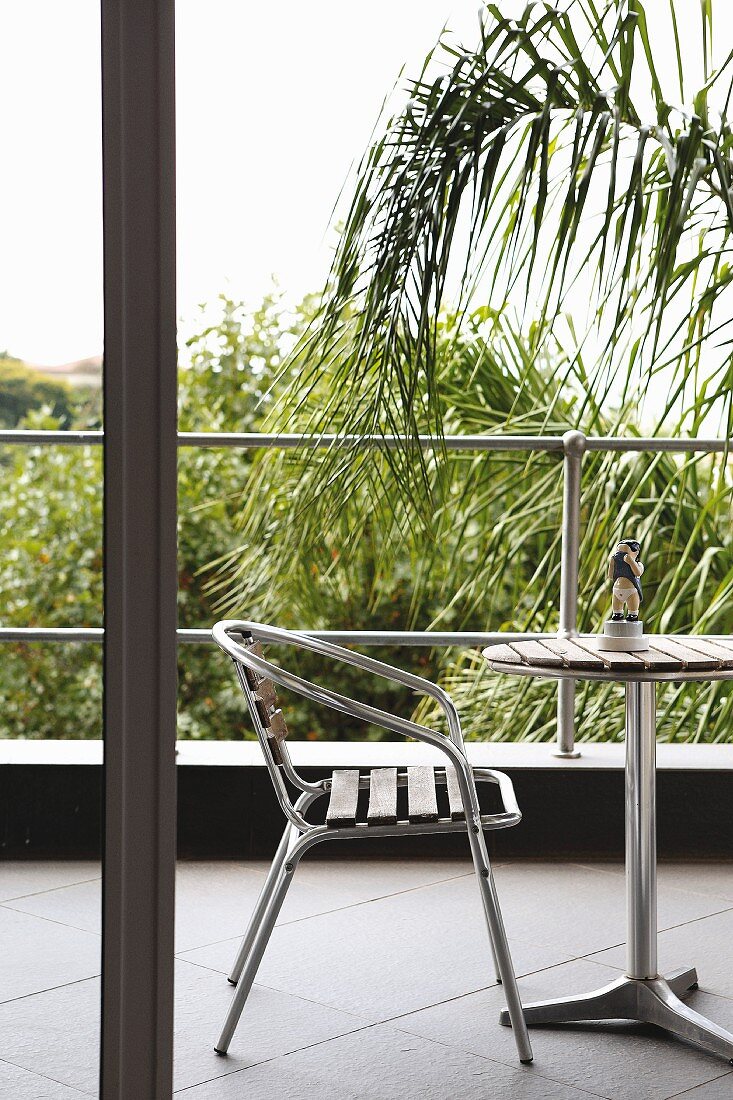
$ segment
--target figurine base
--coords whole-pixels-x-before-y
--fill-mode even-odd
[[[617,621],[608,620],[604,623],[603,634],[598,636],[597,646],[599,650],[622,652],[637,652],[649,649],[649,638],[643,634],[643,622],[623,620]]]

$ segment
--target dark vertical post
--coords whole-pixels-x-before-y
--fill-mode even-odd
[[[101,0],[103,109],[105,336],[104,360],[105,572],[105,808],[101,1094],[105,1100],[170,1100],[172,1088],[174,882],[175,878],[176,564],[176,406],[174,0]]]

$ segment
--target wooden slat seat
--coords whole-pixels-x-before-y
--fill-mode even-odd
[[[438,820],[438,811],[435,778],[435,770],[431,767],[422,766],[407,768],[408,788],[408,815],[411,823],[434,822]]]
[[[361,774],[356,770],[337,770],[332,774],[330,799],[326,817],[327,827],[375,826],[443,823],[447,826],[466,820],[457,774],[452,765],[442,768],[427,766],[396,768],[376,768]],[[403,821],[398,814],[398,790],[407,786],[407,816]],[[365,819],[359,816],[359,789],[368,789],[368,806]],[[447,799],[448,815],[439,815],[439,791],[441,803],[444,807]]]
[[[455,768],[450,765],[446,765],[446,781],[451,820],[456,821],[465,821],[465,813]]]
[[[355,770],[338,770],[333,773],[331,785],[331,794],[326,819],[326,824],[331,827],[339,827],[352,826],[356,825],[359,788],[359,772]]]
[[[397,768],[381,768],[372,770],[370,774],[369,799],[367,818],[368,825],[388,825],[397,823]]]

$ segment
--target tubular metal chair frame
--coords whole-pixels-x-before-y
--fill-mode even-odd
[[[516,825],[522,819],[509,777],[491,769],[472,769],[467,758],[459,716],[451,698],[442,688],[423,678],[332,643],[276,627],[243,620],[222,620],[211,629],[214,640],[234,663],[276,793],[288,821],[228,980],[237,987],[215,1051],[226,1054],[298,863],[306,851],[321,841],[383,835],[466,831],[477,877],[498,980],[503,984],[520,1061],[532,1062],[532,1052],[483,831]],[[274,747],[255,703],[255,696],[246,676],[246,669],[312,701],[404,736],[429,744],[444,754],[455,770],[465,817],[464,821],[405,822],[383,825],[313,825],[304,816],[317,799],[331,793],[331,778],[312,783],[302,779],[293,766],[284,740]],[[253,641],[294,646],[358,668],[404,686],[436,700],[446,716],[449,736],[310,682],[251,652]],[[481,815],[474,777],[498,784],[505,812]],[[285,779],[302,793],[293,803]],[[371,779],[368,775],[360,777],[359,788],[368,787]]]

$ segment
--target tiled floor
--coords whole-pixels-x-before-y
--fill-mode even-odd
[[[617,1024],[536,1030],[533,1034],[535,1061],[529,1068],[518,1065],[511,1032],[496,1023],[503,996],[493,979],[478,891],[468,863],[427,861],[404,862],[305,862],[299,871],[226,1060],[212,1049],[233,991],[224,978],[265,875],[264,864],[181,863],[178,876],[176,1089],[189,1100],[465,1100],[474,1098],[660,1100],[684,1095],[692,1100],[733,1099],[733,1072],[726,1062],[671,1039],[653,1028]],[[0,868],[0,1098],[67,1100],[96,1094],[99,999],[99,872],[95,864],[12,864]],[[623,966],[624,882],[621,866],[517,862],[496,867],[497,883],[525,1000],[590,989],[615,977]],[[733,864],[660,866],[659,918],[661,968],[697,964],[701,985],[689,1003],[733,1030]]]

